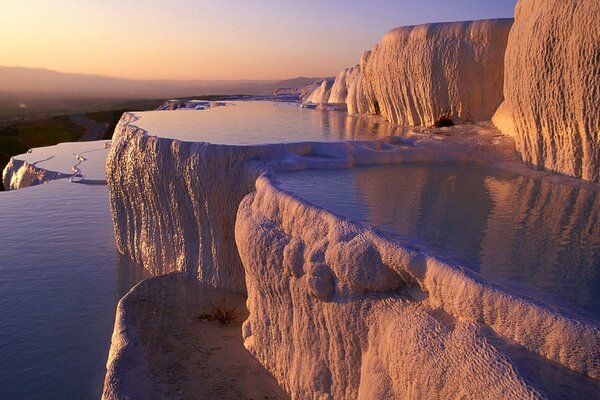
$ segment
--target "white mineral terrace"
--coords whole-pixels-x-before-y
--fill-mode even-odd
[[[157,275],[176,272],[205,286],[246,296],[248,313],[241,328],[245,347],[293,398],[379,398],[383,397],[442,398],[460,395],[468,398],[593,397],[600,389],[600,331],[596,317],[583,317],[547,302],[534,301],[505,282],[501,287],[411,241],[410,237],[384,234],[364,224],[341,217],[279,187],[271,177],[281,171],[346,169],[363,164],[458,162],[466,168],[498,168],[567,187],[586,186],[577,181],[527,169],[513,156],[514,142],[486,123],[431,130],[391,126],[377,119],[351,116],[338,112],[307,110],[286,103],[240,102],[199,111],[164,111],[125,114],[118,126],[111,147],[105,142],[75,143],[42,148],[14,158],[4,172],[14,189],[62,178],[64,190],[74,183],[104,183],[104,158],[109,150],[106,173],[118,252]],[[136,287],[118,306],[104,389],[104,398],[142,397],[157,390],[165,392],[167,386],[156,386],[166,375],[155,371],[162,364],[140,362],[152,351],[152,360],[169,360],[161,356],[162,347],[151,347],[156,335],[171,335],[162,325],[140,320],[138,314],[150,312],[131,299],[143,296],[142,289],[159,283]],[[196,372],[187,364],[182,367],[189,375],[185,388],[194,387]],[[276,121],[259,135],[255,124],[269,120]],[[166,290],[173,296],[183,287],[180,283]],[[274,394],[279,389],[269,382],[264,389]],[[402,196],[412,196],[408,186]]]
[[[56,179],[68,178],[73,182],[78,182],[92,184],[105,184],[105,162],[110,146],[110,141],[103,140],[99,141],[63,143],[53,146],[32,149],[27,153],[12,157],[3,174],[3,181],[6,189],[16,189],[35,185]]]
[[[600,88],[600,3],[596,0],[518,0],[514,19],[440,23],[392,29],[353,66],[332,77],[298,88],[281,89],[281,100],[300,99],[305,107],[277,101],[167,101],[160,111],[125,113],[118,124],[111,142],[61,144],[13,157],[2,174],[7,190],[60,180],[31,190],[41,196],[47,191],[58,210],[69,208],[68,196],[98,196],[98,219],[80,225],[93,231],[95,223],[107,225],[106,187],[79,184],[107,185],[116,250],[127,264],[140,266],[155,277],[139,283],[118,304],[103,391],[103,399],[219,397],[227,387],[229,398],[256,397],[307,399],[468,399],[597,398],[600,391],[600,331],[598,286],[600,158],[598,95]],[[197,321],[192,314],[224,296],[243,308],[240,320],[223,331]],[[358,192],[350,192],[334,169],[355,173],[376,163],[386,174],[365,173]],[[322,181],[312,198],[282,177],[300,174]],[[35,242],[26,255],[32,263],[44,258],[68,265],[55,251],[35,252]],[[4,194],[6,210],[18,209],[19,192]],[[60,213],[45,210],[41,226],[51,229]],[[425,167],[400,180],[397,166]],[[346,212],[354,207],[370,207],[369,219]],[[443,182],[429,177],[434,163],[444,172]],[[79,202],[68,222],[70,227],[85,211]],[[386,216],[393,207],[406,224]],[[67,237],[70,246],[80,243],[72,231]],[[495,172],[473,179],[472,170]],[[469,182],[467,190],[455,192],[460,182]],[[384,120],[421,127],[391,126]],[[7,236],[4,247],[12,251],[12,238]],[[460,123],[448,128],[428,128]]]
[[[242,330],[245,346],[293,398],[443,398],[459,396],[470,398],[540,398],[560,394],[567,386],[583,397],[598,390],[600,346],[600,331],[597,320],[578,317],[549,305],[534,302],[507,287],[499,287],[427,250],[393,238],[308,203],[278,188],[269,176],[283,170],[350,168],[355,165],[368,164],[449,161],[491,165],[512,170],[524,170],[513,154],[514,142],[486,124],[461,126],[439,130],[399,130],[403,136],[387,137],[380,121],[262,102],[243,103],[201,111],[135,113],[125,115],[116,130],[107,164],[107,177],[118,251],[158,275],[176,272],[210,286],[247,295],[248,316]],[[116,323],[104,392],[105,399],[141,395],[149,390],[148,367],[132,368],[145,351],[131,327],[132,306],[122,302]],[[303,116],[302,126],[282,130],[272,125],[250,140],[256,120],[269,121],[269,113],[279,114],[281,109]],[[531,373],[526,365],[553,372],[548,375]],[[377,127],[377,133],[348,128],[350,120],[353,127]],[[305,137],[295,129],[309,126]],[[248,116],[260,108],[265,116]],[[217,123],[224,134],[210,129]],[[288,124],[285,117],[278,124]]]

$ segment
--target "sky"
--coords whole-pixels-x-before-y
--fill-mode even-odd
[[[387,31],[395,27],[434,22],[513,17],[516,0],[319,0],[88,0],[0,0],[0,65],[45,68],[63,72],[96,74],[135,79],[223,80],[236,79],[281,79],[299,76],[332,76],[344,68],[358,63],[363,52],[373,47]]]

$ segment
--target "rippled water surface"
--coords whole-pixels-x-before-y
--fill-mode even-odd
[[[0,399],[96,399],[100,398],[117,302],[140,277],[125,262],[117,259],[108,202],[108,190],[106,186],[74,184],[61,180],[25,189],[0,194]]]
[[[250,145],[254,144],[314,141],[368,140],[393,135],[397,136],[406,134],[406,128],[375,122],[363,117],[350,116],[344,112],[301,109],[296,103],[262,101],[232,101],[226,106],[216,107],[201,111],[182,110],[178,111],[151,111],[134,113],[140,118],[135,124],[153,135],[190,141],[204,141],[216,144]]]
[[[421,244],[437,254],[455,261],[497,283],[508,286],[524,295],[555,305],[568,307],[583,314],[600,316],[600,199],[598,190],[590,187],[567,186],[482,167],[444,164],[399,164],[328,171],[305,171],[277,175],[283,188],[294,192],[313,203],[355,220],[387,230]]]

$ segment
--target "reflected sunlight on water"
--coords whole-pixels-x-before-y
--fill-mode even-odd
[[[152,135],[189,141],[204,141],[216,144],[230,144],[241,145],[314,141],[369,140],[388,136],[406,136],[408,128],[375,121],[368,118],[348,115],[346,112],[304,109],[293,103],[262,101],[227,101],[228,106],[216,107],[201,111],[152,111],[135,113],[140,119],[133,124],[146,130]]]

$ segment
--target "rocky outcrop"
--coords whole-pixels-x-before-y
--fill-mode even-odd
[[[66,178],[71,175],[55,171],[51,171],[37,167],[22,160],[12,157],[4,169],[2,178],[5,190],[13,190],[38,185],[52,180]]]
[[[390,240],[382,235],[303,202],[278,188],[265,176],[257,181],[257,192],[247,196],[240,206],[236,227],[236,242],[246,271],[249,317],[243,328],[245,345],[295,398],[454,398],[459,393],[466,398],[537,398],[541,394],[526,382],[499,349],[489,344],[485,334],[486,327],[546,358],[596,379],[600,377],[600,369],[595,360],[600,356],[600,331],[597,325],[577,321],[502,290],[459,268],[441,261],[409,245]]]
[[[441,23],[398,28],[388,32],[379,44],[363,55],[359,66],[346,69],[339,73],[331,87],[325,84],[313,91],[307,102],[322,108],[345,104],[349,114],[380,114],[392,123],[419,126],[431,126],[443,115],[451,117],[457,121],[485,121],[491,119],[503,99],[504,54],[512,21],[510,19],[452,23]]]
[[[106,171],[110,193],[110,201],[118,251],[156,274],[178,271],[188,278],[195,278],[214,287],[226,288],[239,292],[244,292],[243,270],[232,241],[233,221],[230,216],[234,215],[240,200],[250,190],[254,176],[242,166],[243,161],[259,154],[249,148],[217,145],[200,142],[191,143],[151,136],[131,123],[137,119],[132,115],[127,113],[119,123],[114,133],[112,150],[107,158]]]
[[[346,79],[347,94],[346,99],[347,110],[348,114],[365,114],[369,113],[369,104],[365,94],[363,80],[360,70],[360,66],[355,66],[352,71]]]
[[[574,0],[520,0],[516,9],[516,20],[509,39],[506,53],[504,93],[506,100],[495,121],[504,132],[515,135],[517,149],[524,161],[538,167],[590,181],[600,182],[600,103],[598,99],[600,88],[600,7],[599,1]]]
[[[386,33],[381,42],[362,58],[361,65],[362,78],[371,113],[379,113],[393,123],[430,126],[445,113],[460,121],[481,121],[490,119],[503,99],[503,60],[512,19],[432,24],[397,28]]]

